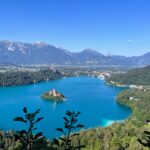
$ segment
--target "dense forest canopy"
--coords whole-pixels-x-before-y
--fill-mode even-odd
[[[48,69],[47,70],[33,71],[35,72],[29,71],[15,71],[11,72],[10,70],[10,72],[0,73],[0,86],[7,86],[18,85],[22,85],[36,83],[44,81],[57,79],[57,78],[61,77],[61,73],[58,71],[56,71]]]
[[[107,82],[111,82],[112,81],[117,83],[118,84],[125,85],[123,84],[132,85],[150,85],[150,66],[146,66],[148,67],[133,69],[129,70],[127,73],[115,74],[105,80],[107,80]]]

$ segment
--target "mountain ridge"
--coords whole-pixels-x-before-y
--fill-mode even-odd
[[[57,47],[44,42],[27,43],[14,41],[4,40],[0,40],[0,64],[4,63],[8,64],[27,65],[88,65],[109,66],[142,66],[149,65],[150,63],[150,52],[147,52],[147,53],[140,56],[132,56],[130,57],[118,55],[105,55],[94,49],[84,49],[83,51],[79,52],[73,52],[66,50],[67,49]]]

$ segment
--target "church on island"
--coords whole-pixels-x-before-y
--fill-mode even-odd
[[[49,91],[44,93],[41,97],[42,97],[42,99],[56,101],[64,101],[65,97],[65,96],[54,89],[53,89]]]
[[[55,97],[60,97],[62,95],[60,94],[54,89],[53,89],[49,91],[49,95],[51,95]]]

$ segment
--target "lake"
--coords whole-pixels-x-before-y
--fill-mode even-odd
[[[29,110],[29,111],[33,111],[40,107],[41,111],[39,116],[43,116],[44,120],[41,121],[38,126],[38,131],[42,131],[47,138],[53,138],[58,135],[57,130],[56,132],[54,128],[63,127],[63,117],[66,111],[67,110],[81,111],[81,114],[79,117],[79,122],[85,125],[86,128],[96,127],[99,126],[104,127],[110,125],[116,121],[121,121],[128,117],[131,113],[131,109],[125,106],[116,103],[115,97],[123,88],[112,87],[105,84],[105,81],[95,77],[70,77],[72,78],[67,78],[46,82],[30,85],[19,86],[7,87],[0,87],[0,129],[8,130],[12,130],[22,129],[24,126],[20,123],[12,121],[14,117],[23,115],[22,109],[25,105]],[[42,93],[52,89],[54,88],[67,97],[67,101],[58,104],[51,102],[42,100],[41,97]]]

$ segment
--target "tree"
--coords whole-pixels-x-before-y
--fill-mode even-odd
[[[63,134],[63,135],[64,136],[59,139],[54,139],[54,143],[57,147],[57,149],[64,150],[80,150],[80,149],[85,147],[85,146],[81,144],[79,138],[77,138],[77,144],[74,145],[72,142],[72,138],[80,135],[78,134],[80,133],[73,133],[73,131],[77,131],[76,130],[84,127],[84,125],[80,124],[77,123],[78,120],[77,119],[80,113],[80,112],[75,113],[74,111],[67,111],[66,114],[67,115],[63,117],[64,121],[64,127],[65,129],[59,128],[55,129]]]
[[[15,134],[15,140],[19,141],[21,144],[21,149],[26,150],[33,150],[38,149],[40,150],[41,147],[46,146],[46,141],[44,137],[43,136],[42,132],[39,132],[35,134],[33,132],[38,128],[35,128],[35,125],[43,119],[43,117],[36,117],[37,115],[38,113],[39,115],[40,109],[38,109],[34,112],[32,113],[28,113],[27,109],[25,106],[23,109],[24,115],[24,117],[18,117],[14,118],[14,121],[22,122],[22,123],[26,124],[28,128],[27,129],[27,130],[16,131]]]
[[[146,138],[145,137],[144,141],[140,139],[138,139],[138,142],[144,146],[145,147],[146,147],[150,148],[150,132],[148,131],[144,131],[144,134]],[[150,123],[150,120],[148,120],[146,121]]]

